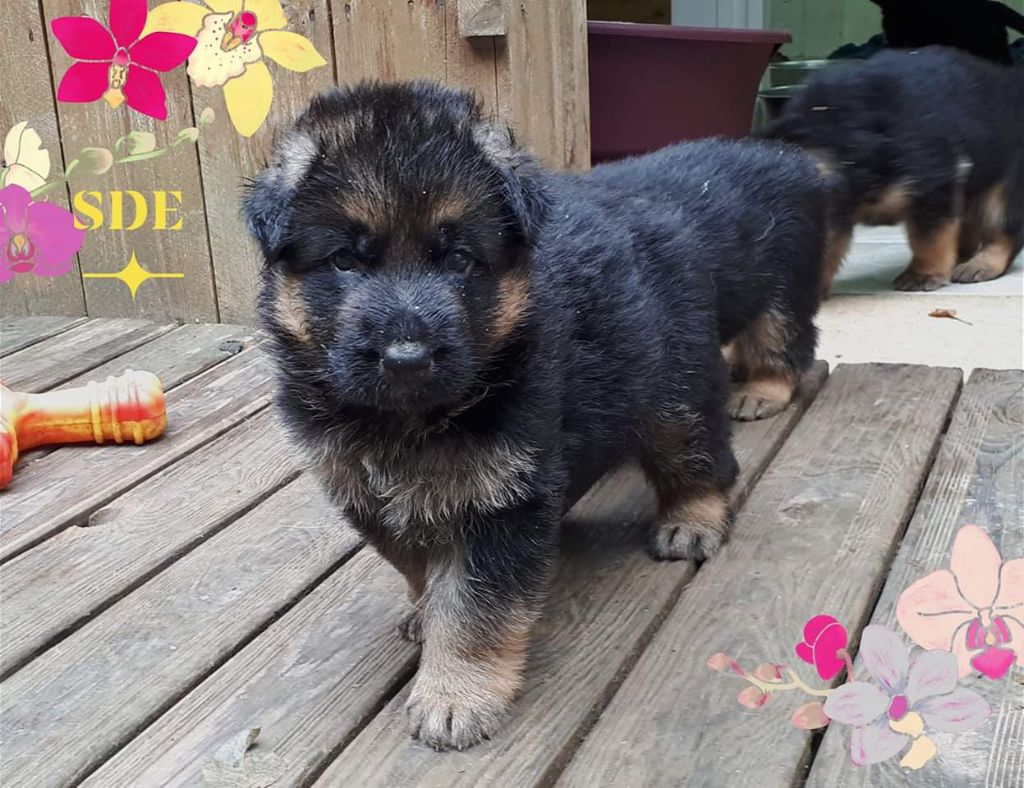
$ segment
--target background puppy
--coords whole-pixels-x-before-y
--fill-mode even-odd
[[[329,493],[358,529],[406,576],[415,608],[404,632],[424,645],[408,708],[411,733],[436,748],[466,747],[493,733],[520,684],[530,629],[539,613],[567,505],[609,464],[631,454],[638,459],[658,492],[661,513],[651,532],[652,551],[660,558],[704,558],[719,549],[731,519],[726,493],[738,470],[729,444],[726,368],[719,348],[713,289],[702,266],[687,261],[716,241],[697,223],[660,215],[641,200],[621,199],[585,176],[549,174],[513,142],[507,128],[486,124],[471,96],[424,83],[337,90],[316,99],[278,146],[273,164],[255,180],[244,210],[266,258],[259,309],[279,372],[278,403],[296,440],[311,454]]]
[[[1000,276],[1024,245],[1024,75],[1019,69],[1002,67],[952,49],[931,47],[915,52],[882,52],[859,66],[826,71],[790,102],[782,118],[764,133],[802,145],[821,157],[824,166],[834,169],[842,186],[834,193],[830,245],[823,278],[826,291],[847,252],[854,224],[896,224],[905,221],[913,257],[907,269],[894,280],[897,290],[933,290],[951,281],[980,282]]]
[[[820,278],[826,238],[826,184],[812,157],[795,147],[777,143],[712,139],[670,146],[649,155],[595,167],[592,177],[610,188],[645,198],[649,211],[681,224],[699,225],[703,244],[692,251],[691,260],[710,274],[716,299],[720,336],[739,386],[730,397],[729,410],[734,419],[758,419],[777,413],[789,403],[798,380],[814,361],[817,333],[813,320],[820,303]]]

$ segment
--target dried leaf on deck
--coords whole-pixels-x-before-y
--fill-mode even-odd
[[[950,318],[969,325],[972,324],[959,318],[957,311],[953,309],[942,308],[938,308],[928,312],[929,316],[939,318]]]

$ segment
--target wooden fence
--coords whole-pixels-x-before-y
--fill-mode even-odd
[[[115,141],[135,131],[152,134],[158,149],[172,146],[182,130],[201,125],[198,143],[178,144],[166,155],[113,166],[101,175],[77,166],[66,183],[46,196],[55,203],[103,212],[103,226],[88,231],[71,273],[52,278],[21,273],[0,286],[2,315],[51,314],[251,323],[260,260],[239,219],[240,185],[263,164],[276,130],[294,116],[316,91],[365,79],[431,78],[475,89],[490,113],[510,122],[521,137],[554,166],[585,167],[589,161],[589,136],[585,1],[577,0],[282,0],[288,29],[306,37],[329,63],[301,74],[270,64],[274,94],[269,119],[251,138],[242,137],[229,121],[223,89],[195,87],[182,67],[160,75],[167,97],[167,119],[161,122],[124,108],[112,112],[105,102],[71,103],[56,100],[56,88],[72,61],[52,32],[50,22],[59,17],[89,15],[106,25],[109,0],[0,0],[0,135],[22,121],[38,133],[51,158],[51,170],[57,174],[85,148],[114,148]],[[120,272],[134,256],[146,272],[185,274],[178,278],[144,281],[134,296],[124,282],[88,274]],[[137,216],[133,189],[146,202],[147,220],[135,229],[127,229]],[[111,202],[124,201],[127,219],[119,226]],[[241,4],[241,0],[207,0],[214,11]],[[216,120],[204,127],[198,121],[205,109],[212,108]],[[465,37],[475,26],[501,35]],[[148,0],[151,11],[164,0]]]

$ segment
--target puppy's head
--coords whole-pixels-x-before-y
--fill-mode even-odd
[[[546,213],[542,174],[534,160],[516,146],[507,128],[484,121],[471,95],[422,82],[391,85],[365,85],[319,96],[278,144],[271,165],[256,178],[244,206],[250,230],[261,244],[265,260],[260,308],[262,322],[276,340],[277,358],[297,399],[317,400],[322,409],[352,406],[410,413],[426,413],[457,406],[473,395],[483,370],[517,332],[528,313],[530,249]]]

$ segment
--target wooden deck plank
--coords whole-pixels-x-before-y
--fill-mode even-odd
[[[0,714],[5,722],[0,737],[4,755],[0,767],[0,781],[8,788],[66,785],[80,780],[147,724],[191,689],[352,554],[359,538],[329,510],[311,479],[300,478],[216,535],[0,685]]]
[[[6,356],[17,351],[74,327],[86,321],[86,317],[65,317],[30,316],[24,317],[3,318],[0,322],[0,356]]]
[[[371,552],[346,565],[323,589],[334,583],[357,591],[322,600],[312,594],[94,774],[95,784],[195,784],[218,748],[236,732],[258,725],[262,730],[253,763],[261,780],[303,784],[358,733],[370,717],[407,678],[417,650],[403,642],[393,630],[405,611],[403,585],[394,572]],[[627,469],[601,483],[576,506],[567,527],[566,561],[551,609],[538,630],[522,713],[511,722],[516,728],[504,736],[505,747],[482,750],[477,772],[490,763],[493,771],[530,770],[529,761],[538,759],[537,771],[545,767],[582,716],[606,696],[618,662],[607,659],[610,630],[623,650],[619,662],[628,662],[693,569],[688,564],[654,563],[640,551],[654,498],[636,474]],[[799,403],[779,419],[739,426],[737,442],[744,474],[735,494],[742,497],[796,421],[827,373],[823,363],[807,381]],[[412,768],[404,725],[400,719],[386,733],[396,733],[395,750],[404,760],[391,779],[403,768]],[[553,716],[558,720],[512,752],[522,729]],[[580,695],[551,705],[552,688],[570,683]],[[536,740],[549,736],[554,739],[543,753]]]
[[[625,469],[583,499],[569,518],[565,549],[546,611],[534,634],[523,690],[498,736],[467,751],[438,757],[431,749],[409,738],[403,717],[408,685],[338,756],[319,779],[317,785],[416,785],[420,786],[529,785],[549,783],[582,729],[600,713],[694,573],[691,562],[655,562],[645,553],[648,525],[655,510],[655,499],[637,471]],[[778,418],[735,425],[734,446],[743,471],[732,493],[734,507],[741,507],[754,484],[817,393],[828,371],[822,362],[803,384],[799,400]]]
[[[5,385],[12,390],[39,392],[53,387],[175,329],[174,324],[157,324],[135,319],[91,320],[90,321],[5,357],[0,364]]]
[[[909,586],[934,570],[947,567],[956,532],[967,523],[984,527],[999,548],[1004,561],[1024,556],[1024,371],[976,370],[964,389],[941,449],[870,621],[900,631],[894,614],[898,596]],[[979,678],[963,680],[963,684],[985,696],[994,712],[991,720],[973,731],[955,736],[938,736],[939,756],[918,773],[899,768],[897,759],[870,767],[855,768],[848,759],[849,728],[837,725],[828,729],[813,764],[808,786],[894,786],[926,784],[935,788],[959,788],[967,783],[1003,788],[1024,785],[1024,668],[1019,666],[1001,682]],[[864,676],[864,668],[858,661],[854,674]]]
[[[892,553],[915,502],[960,384],[960,370],[890,365],[839,366],[755,488],[738,517],[729,544],[703,566],[569,764],[557,784],[567,786],[632,785],[792,785],[810,743],[810,734],[788,726],[795,705],[780,700],[745,716],[736,702],[738,684],[708,671],[706,659],[721,650],[747,662],[788,658],[807,618],[822,612],[842,612],[852,624],[866,619]]]
[[[70,525],[83,523],[88,514],[125,490],[200,446],[267,405],[271,395],[271,370],[259,350],[252,350],[239,354],[167,394],[168,427],[166,434],[158,440],[139,446],[78,446],[62,448],[17,471],[10,485],[0,497],[0,561],[4,561]]]
[[[111,604],[299,474],[297,455],[287,450],[274,413],[267,409],[92,513],[85,527],[72,526],[3,566],[3,604],[0,608],[0,627],[4,634],[0,660],[0,677],[5,676],[58,637]]]

